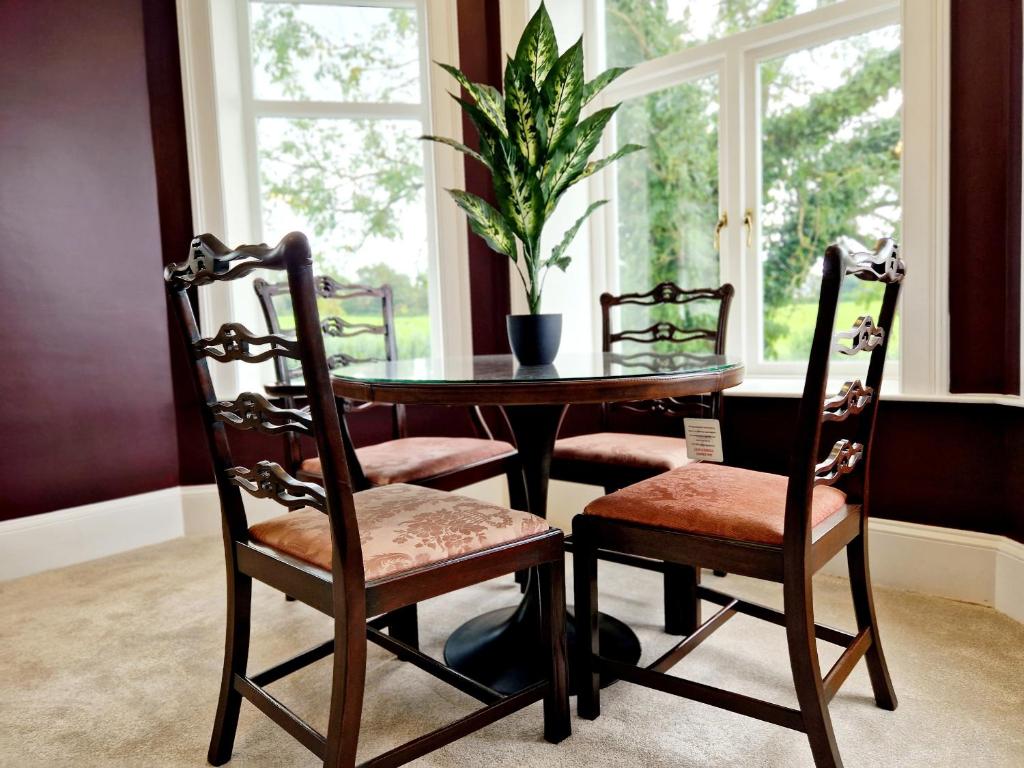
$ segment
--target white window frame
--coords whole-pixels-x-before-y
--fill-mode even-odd
[[[756,147],[757,89],[748,85],[760,60],[887,25],[901,23],[904,154],[902,180],[903,248],[910,272],[901,301],[901,337],[913,342],[901,345],[899,364],[891,364],[887,386],[909,396],[948,395],[948,180],[949,0],[842,0],[838,3],[640,64],[610,86],[592,108],[632,98],[708,74],[717,73],[722,91],[719,118],[720,207],[729,214],[730,225],[722,232],[721,279],[737,286],[727,352],[745,361],[748,379],[738,390],[771,394],[799,394],[804,366],[760,362],[762,293],[756,253],[746,247],[742,216],[747,209],[759,210],[758,156],[730,158],[726,147]],[[605,206],[589,222],[590,282],[593,296],[617,289],[618,277],[613,251],[617,235],[614,206]],[[582,14],[588,79],[604,69],[603,0],[562,0],[560,14]],[[527,17],[539,4],[534,0],[503,0],[503,17],[520,26],[503,32],[503,48],[512,51]],[[615,195],[614,166],[589,181],[591,200]],[[593,312],[590,333],[591,348],[599,347],[599,318]],[[614,150],[614,137],[607,133],[603,151]],[[840,379],[845,371],[840,363],[832,371]],[[565,35],[554,18],[560,39]]]
[[[458,105],[447,96],[448,85],[431,61],[443,61],[458,66],[458,25],[455,0],[300,0],[304,4],[407,6],[416,9],[426,30],[420,52],[423,81],[421,104],[367,104],[255,100],[252,87],[249,42],[248,0],[177,0],[180,48],[194,226],[197,232],[212,232],[230,244],[262,240],[256,123],[259,116],[363,117],[414,117],[422,121],[424,132],[462,140],[462,123]],[[472,354],[471,316],[466,227],[455,206],[440,194],[443,189],[464,187],[463,156],[435,143],[424,143],[424,167],[429,182],[425,185],[430,256],[428,275],[432,356],[466,356]],[[200,292],[200,320],[205,334],[231,319],[259,329],[263,323],[250,280],[243,279]],[[257,366],[217,366],[214,370],[218,392],[258,388],[273,378],[271,370]],[[286,233],[267,233],[270,238]]]

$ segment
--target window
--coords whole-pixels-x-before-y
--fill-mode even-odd
[[[459,108],[447,95],[448,81],[435,75],[431,61],[458,61],[456,0],[191,0],[177,5],[194,226],[229,243],[274,242],[295,228],[309,235],[318,269],[344,280],[392,285],[395,294],[398,353],[404,357],[472,354],[465,222],[453,205],[437,205],[438,191],[464,185],[462,156],[418,139],[423,133],[462,138]],[[246,279],[200,291],[200,317],[205,333],[232,319],[258,329],[264,322],[254,292]],[[215,384],[220,392],[257,390],[274,376],[270,365],[214,368]],[[327,342],[356,357],[380,355],[380,337],[367,334]],[[344,315],[377,323],[380,311],[368,301],[346,303]],[[337,307],[327,306],[324,314],[338,314]]]
[[[422,8],[412,1],[291,3],[253,0],[247,3],[252,125],[258,178],[258,211],[263,239],[272,240],[296,228],[307,233],[313,243],[317,269],[341,281],[376,286],[386,283],[393,287],[399,354],[404,357],[429,356],[431,349],[430,264],[435,255],[429,222],[434,216],[425,190],[434,186],[426,147],[418,138],[429,131],[429,100],[427,84],[426,32]],[[346,352],[356,357],[381,357],[381,337],[367,334],[343,339]],[[379,307],[348,306],[351,321],[380,324]]]
[[[870,250],[879,236],[894,236],[903,243],[903,47],[900,3],[895,0],[797,0],[785,4],[767,0],[588,0],[589,28],[599,34],[594,72],[606,66],[636,66],[607,90],[604,103],[622,102],[608,151],[628,142],[647,147],[612,168],[603,196],[611,196],[604,261],[605,286],[614,291],[645,290],[665,279],[691,289],[732,281],[738,291],[731,321],[730,350],[744,358],[749,375],[797,375],[805,365],[812,337],[823,250],[837,240],[854,250]],[[851,326],[858,313],[876,308],[882,294],[878,285],[851,284],[840,308],[837,327]],[[900,358],[898,330],[889,357]],[[849,363],[838,355],[834,367],[840,373]]]
[[[889,381],[906,393],[947,392],[946,347],[948,328],[946,279],[948,0],[661,0],[565,0],[584,15],[583,30],[573,30],[568,9],[562,11],[560,34],[586,32],[589,78],[610,66],[634,67],[611,85],[594,107],[623,102],[603,147],[606,154],[627,141],[648,146],[590,181],[589,198],[612,200],[591,222],[591,280],[596,291],[634,291],[668,278],[690,287],[730,282],[737,288],[730,319],[728,352],[743,359],[751,385],[758,390],[788,392],[803,375],[814,320],[813,307],[824,247],[838,240],[853,250],[870,250],[878,237],[896,236],[913,269],[900,304]],[[841,306],[838,328],[852,323],[857,311],[878,310],[879,286],[850,286]],[[833,373],[846,379],[860,374],[861,362],[836,355]]]

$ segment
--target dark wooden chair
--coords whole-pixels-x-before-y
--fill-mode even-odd
[[[209,234],[194,239],[188,261],[168,266],[164,275],[172,303],[192,357],[195,384],[203,403],[203,417],[221,502],[228,589],[228,617],[221,693],[207,759],[216,766],[230,760],[242,698],[248,700],[332,768],[355,766],[369,640],[484,703],[484,707],[458,721],[361,764],[376,767],[402,765],[543,698],[545,738],[556,743],[570,733],[565,652],[563,534],[537,517],[430,488],[396,484],[356,492],[346,456],[349,452],[332,389],[317,305],[309,244],[303,235],[293,232],[276,247],[243,246],[231,251]],[[417,602],[525,568],[534,569],[541,597],[543,646],[547,651],[545,680],[507,697],[472,680],[420,652],[407,613]],[[257,269],[286,270],[297,324],[295,340],[278,334],[256,335],[237,323],[226,324],[211,338],[201,338],[186,289],[241,277]],[[255,578],[333,617],[334,638],[256,675],[247,671],[252,583]],[[307,407],[299,409],[277,407],[255,392],[221,402],[214,391],[208,365],[232,361],[257,362],[279,357],[300,361]],[[314,438],[321,458],[323,484],[297,480],[275,462],[263,460],[250,467],[237,466],[231,455],[228,427],[276,435],[289,431]],[[300,718],[266,689],[270,683],[334,653],[330,711],[326,737]],[[240,490],[296,510],[249,527]]]
[[[409,436],[405,406],[343,402],[342,430],[348,431],[347,415],[385,406],[391,409],[392,439],[350,451],[350,471],[357,490],[394,483],[407,483],[451,491],[496,476],[506,475],[512,507],[522,508],[524,496],[522,475],[515,448],[510,443],[495,439],[478,406],[468,410],[475,437]],[[342,284],[326,274],[314,277],[316,297],[323,303],[334,303],[340,313],[321,318],[321,329],[328,343],[336,348],[326,357],[331,371],[355,363],[384,359],[390,361],[398,358],[391,286],[376,287]],[[270,333],[287,336],[291,333],[282,327],[282,318],[292,316],[287,283],[275,283],[259,278],[253,284]],[[289,434],[287,438],[289,471],[299,479],[318,482],[322,476],[319,457],[303,457],[301,442],[297,436]],[[355,303],[379,302],[382,323],[355,323],[340,314],[341,308]],[[357,357],[344,349],[345,340],[364,335],[380,336],[382,356]],[[281,357],[274,360],[278,381],[289,383],[301,373],[297,367]]]
[[[867,556],[868,470],[887,345],[905,269],[893,240],[882,240],[873,254],[851,254],[835,244],[826,251],[816,325],[787,477],[706,463],[690,464],[592,502],[574,521],[576,633],[580,668],[579,715],[592,720],[600,714],[598,672],[807,733],[818,768],[842,766],[827,706],[860,658],[865,657],[877,705],[891,711],[897,704],[883,655],[873,605]],[[688,570],[687,637],[643,669],[602,658],[597,643],[597,554],[601,549],[665,560]],[[664,674],[737,612],[785,626],[799,710]],[[877,325],[870,316],[860,317],[852,331],[837,334],[850,343],[838,347],[846,355],[870,351],[866,385],[857,380],[846,384],[837,396],[824,399],[840,288],[847,275],[886,284]],[[845,547],[858,632],[853,634],[814,623],[811,576]],[[699,565],[782,583],[785,609],[781,612],[706,588],[699,584]],[[820,672],[816,638],[845,648],[826,676]],[[825,423],[854,439],[838,439],[823,462],[818,459],[822,428]],[[704,599],[723,607],[702,625],[698,605]]]
[[[556,440],[553,453],[551,479],[602,486],[607,494],[690,463],[683,431],[683,418],[720,418],[722,410],[721,391],[696,397],[659,399],[601,405],[601,431]],[[602,323],[602,351],[613,352],[625,343],[649,345],[652,350],[622,354],[632,366],[645,366],[653,371],[678,368],[680,358],[693,354],[724,354],[729,311],[735,288],[729,283],[717,288],[687,290],[666,281],[647,292],[616,295],[605,293],[600,296]],[[686,626],[685,604],[686,574],[669,563],[612,552],[601,552],[601,558],[663,573],[665,629],[669,634],[684,634]],[[611,309],[630,306],[653,307],[677,306],[680,316],[687,308],[702,308],[697,317],[675,321],[661,320],[645,328],[612,330]],[[652,415],[671,421],[677,436],[609,431],[615,411]]]

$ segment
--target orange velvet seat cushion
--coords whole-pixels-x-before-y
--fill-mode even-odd
[[[401,484],[393,484],[355,493],[354,497],[366,580],[370,581],[484,550],[543,533],[550,528],[545,520],[529,513],[508,509],[471,498],[438,490]],[[308,509],[279,516],[253,526],[249,530],[252,540],[285,554],[329,571],[332,567],[331,536],[328,517],[319,511]]]
[[[409,437],[389,441],[356,449],[356,454],[365,475],[370,482],[377,486],[418,481],[502,456],[515,454],[515,448],[508,442],[476,438],[444,437]],[[301,471],[311,475],[321,475],[321,463],[319,457],[305,460],[301,465]]]
[[[722,538],[781,546],[783,539],[785,500],[788,484],[788,477],[707,463],[692,463],[597,499],[586,507],[584,513],[672,530]],[[839,490],[828,486],[814,488],[811,517],[813,527],[844,508],[847,496]]]
[[[684,438],[653,435],[625,433],[599,432],[556,440],[553,457],[557,460],[568,460],[644,468],[661,471],[667,471],[690,463]]]

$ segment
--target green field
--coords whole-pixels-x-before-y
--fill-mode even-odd
[[[426,357],[430,355],[430,329],[429,318],[426,314],[404,317],[395,317],[398,356],[402,358]],[[328,355],[343,352],[354,357],[384,359],[385,353],[383,335],[365,333],[345,338],[325,337]],[[356,314],[341,312],[340,316],[349,323],[382,326],[381,314]],[[294,332],[294,321],[289,307],[279,307],[282,330]],[[320,306],[321,318],[340,315],[335,307]]]
[[[808,358],[817,312],[817,301],[806,301],[793,304],[773,312],[771,319],[787,328],[787,333],[775,340],[770,354],[766,349],[766,359],[783,362],[804,361]],[[851,299],[840,303],[837,314],[836,331],[851,328],[859,315],[866,312],[877,312],[877,302],[866,303],[859,299]],[[889,359],[899,359],[899,318],[897,314],[888,352]]]
[[[425,315],[404,317],[395,317],[395,328],[398,357],[405,358],[428,357],[430,353],[430,334],[429,317]],[[385,359],[384,337],[378,334],[365,333],[345,338],[325,337],[328,355],[342,352],[357,358]],[[360,315],[344,314],[343,319],[356,324],[382,325],[380,315]]]

